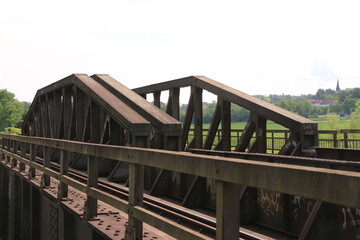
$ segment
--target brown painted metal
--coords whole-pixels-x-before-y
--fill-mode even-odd
[[[294,136],[296,136],[296,141],[299,145],[301,151],[296,152],[299,154],[306,155],[315,155],[311,149],[312,147],[317,145],[318,140],[317,133],[317,123],[305,118],[280,108],[267,102],[263,101],[220,83],[203,76],[192,76],[184,78],[138,88],[134,89],[134,91],[140,94],[159,92],[176,88],[181,88],[190,86],[194,89],[200,89],[208,91],[214,94],[228,102],[241,106],[251,111],[252,115],[257,116],[256,119],[271,120],[291,130]],[[200,139],[200,127],[198,123],[201,119],[199,115],[202,115],[199,105],[203,104],[201,99],[193,101],[197,107],[197,111],[195,107],[195,115],[198,116],[195,120],[195,139],[194,146],[197,148],[202,148],[202,139]],[[264,138],[266,134],[260,136],[260,132],[266,131],[266,128],[260,126],[260,120],[256,120],[258,128],[256,144],[252,147],[252,151],[260,152],[264,152],[264,145],[266,145]],[[236,149],[244,149],[250,144],[244,140],[250,140],[248,136],[241,137],[241,144]],[[183,134],[182,147],[188,136]],[[225,137],[224,139],[220,140],[220,143],[227,145]],[[188,115],[191,117],[192,107],[189,103],[191,107],[188,111],[190,111]],[[206,143],[206,149],[210,145],[209,139]],[[251,133],[251,127],[247,133],[247,135]],[[220,149],[220,145],[216,148]],[[192,94],[195,92],[192,89]],[[213,122],[216,123],[216,118]]]
[[[194,207],[204,206],[217,208],[217,214],[226,216],[226,221],[218,223],[219,228],[218,239],[237,238],[238,218],[238,198],[232,199],[225,196],[242,195],[241,202],[249,201],[253,187],[264,188],[265,200],[272,194],[278,194],[285,205],[289,195],[279,193],[302,194],[307,197],[315,197],[308,189],[298,192],[283,182],[277,182],[267,174],[272,174],[280,178],[286,175],[278,165],[272,166],[272,162],[339,169],[349,171],[349,176],[360,169],[357,163],[292,157],[302,155],[314,156],[313,147],[317,145],[318,139],[317,124],[313,122],[207,78],[199,76],[194,76],[136,89],[137,94],[103,73],[89,77],[84,74],[74,74],[38,91],[24,123],[23,131],[26,135],[50,138],[73,140],[83,142],[147,148],[151,147],[178,151],[194,147],[198,148],[224,150],[220,155],[233,157],[255,161],[239,167],[236,160],[225,168],[222,162],[213,157],[207,157],[206,161],[217,162],[210,166],[202,161],[199,166],[194,163],[202,157],[185,154],[173,155],[158,150],[141,152],[132,149],[124,148],[125,154],[111,148],[102,149],[92,145],[88,148],[83,145],[68,146],[66,142],[57,142],[56,146],[40,140],[37,145],[45,144],[45,148],[38,148],[32,144],[29,151],[31,158],[29,178],[35,179],[35,168],[44,170],[44,186],[48,186],[48,176],[56,176],[49,169],[49,161],[59,161],[63,168],[59,179],[65,180],[59,184],[58,199],[66,198],[68,185],[72,184],[67,175],[69,165],[79,168],[88,168],[90,181],[87,186],[76,186],[86,192],[88,199],[85,214],[88,220],[96,216],[96,200],[98,196],[107,201],[113,201],[110,196],[101,195],[97,189],[97,174],[107,173],[110,180],[126,179],[130,170],[129,186],[132,190],[129,201],[129,222],[126,238],[141,238],[143,231],[140,219],[160,224],[161,220],[154,218],[142,208],[144,186],[153,194],[170,196],[182,202],[182,205]],[[293,156],[278,156],[263,154],[239,153],[231,153],[231,104],[235,104],[250,110],[250,118],[235,150],[262,153],[267,152],[266,125],[267,119],[276,122],[290,130],[291,136],[279,153]],[[218,100],[217,105],[208,134],[203,143],[203,113],[202,96],[204,90],[217,94]],[[179,120],[179,103],[180,88],[191,86],[190,98],[182,129]],[[19,149],[23,160],[25,151],[22,143],[20,149],[16,139],[9,138],[4,146],[7,152],[13,152],[5,158],[16,167],[18,158],[14,157]],[[318,149],[317,154],[330,158],[352,160],[359,157],[352,152]],[[320,208],[322,196],[306,221],[299,235],[302,239],[307,236]],[[166,113],[159,110],[161,91],[170,90]],[[41,168],[35,164],[35,154],[44,150],[44,164]],[[194,138],[188,143],[189,131],[194,118]],[[154,105],[145,101],[148,93],[154,94]],[[222,136],[218,142],[214,139],[221,123]],[[64,150],[72,152],[68,164],[64,155]],[[299,169],[295,170],[290,167],[287,174],[296,174]],[[115,157],[109,153],[116,154],[116,160],[121,156],[121,161],[109,160]],[[87,154],[98,160],[87,161]],[[237,184],[243,184],[241,194]],[[196,171],[189,166],[192,160],[192,168],[203,168]],[[95,161],[101,163],[98,168],[94,165]],[[291,175],[286,181],[295,181]],[[49,147],[62,149],[50,151]],[[228,182],[234,182],[233,186],[227,186]],[[255,133],[255,142],[250,141]],[[271,170],[260,171],[270,166]],[[303,179],[309,188],[308,179]],[[242,167],[247,168],[250,172],[243,171]],[[169,226],[174,231],[177,226]],[[331,201],[343,203],[338,199]],[[213,199],[204,201],[204,197]],[[335,188],[340,187],[334,182]],[[127,208],[120,204],[121,209]],[[35,139],[27,143],[34,143]],[[174,166],[170,166],[169,159]]]
[[[203,156],[194,154],[135,148],[121,147],[92,144],[62,140],[53,140],[41,138],[2,135],[2,137],[8,139],[7,144],[12,145],[11,141],[15,141],[73,152],[103,158],[114,158],[120,161],[125,161],[131,164],[152,166],[172,171],[176,170],[186,173],[214,179],[220,182],[227,182],[265,188],[269,187],[273,190],[293,194],[306,195],[306,197],[358,207],[359,201],[357,192],[351,191],[352,185],[357,183],[360,178],[359,174],[355,172],[346,172],[337,170],[298,166],[290,166],[286,164],[253,162],[246,160],[238,160],[221,157]],[[166,220],[156,216],[139,206],[128,205],[122,200],[103,192],[95,187],[91,187],[73,180],[39,164],[26,160],[6,147],[2,153],[36,169],[53,178],[57,178],[64,183],[86,193],[90,196],[109,203],[123,211],[129,210],[132,217],[153,223],[161,229],[168,231],[174,231],[178,225],[168,226],[167,222],[160,224]],[[232,216],[239,211],[229,211],[235,209],[238,202],[230,197],[223,197],[227,200],[219,204],[218,214],[222,215],[220,209],[224,210],[225,222],[233,218],[237,220],[238,216]],[[223,228],[218,228],[219,239],[233,236],[234,232],[229,225],[219,222]],[[240,198],[240,190],[231,190],[223,196],[232,196],[231,192]],[[136,186],[131,185],[130,191],[136,192]],[[313,221],[315,210],[307,222]],[[232,206],[224,208],[226,201]],[[322,190],[325,188],[329,188],[336,191]],[[298,158],[304,161],[310,161],[306,158]],[[223,233],[229,231],[224,237]],[[223,198],[219,194],[218,199]],[[256,154],[264,156],[267,154]],[[286,156],[275,156],[278,158]]]

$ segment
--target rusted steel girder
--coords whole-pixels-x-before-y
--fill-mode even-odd
[[[180,148],[181,124],[178,120],[165,113],[142,97],[126,87],[122,84],[110,76],[106,74],[97,74],[91,76],[92,78],[121,100],[151,123],[155,127],[159,134],[157,134],[156,139],[154,148],[158,148],[172,150],[179,150]]]
[[[291,130],[292,134],[292,140],[296,142],[292,145],[299,147],[301,143],[301,150],[299,154],[306,155],[314,155],[314,151],[310,150],[312,146],[317,146],[318,139],[317,130],[317,123],[298,115],[256,98],[237,90],[208,78],[203,76],[192,76],[188,77],[133,89],[137,94],[144,95],[150,93],[157,95],[162,91],[176,89],[190,86],[195,89],[200,89],[208,91],[216,95],[224,101],[235,104],[250,110],[252,118],[248,120],[255,123],[248,126],[255,127],[251,134],[256,132],[258,141],[264,141],[261,134],[263,124],[259,125],[259,117],[265,120],[271,120]],[[194,96],[200,96],[201,92],[197,94],[192,94],[189,101],[189,115],[193,114],[194,110],[191,105],[196,104],[196,99],[194,102]],[[257,143],[258,148],[257,152],[264,151],[262,146],[266,143]],[[187,137],[187,132],[184,131],[182,140],[184,144],[184,138]],[[197,130],[195,122],[195,134],[202,131],[202,129]],[[196,148],[202,148],[202,144],[197,143]],[[249,142],[241,143],[243,146],[247,146]],[[188,125],[185,121],[184,128]],[[246,139],[250,142],[250,138],[243,138]],[[207,141],[206,146],[210,145]],[[189,116],[187,119],[192,120]],[[194,145],[190,145],[190,147],[194,147]],[[195,141],[200,141],[195,138]]]

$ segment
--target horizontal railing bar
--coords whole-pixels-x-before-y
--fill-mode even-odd
[[[3,149],[0,149],[2,153],[32,167],[37,170],[42,172],[47,175],[56,179],[92,197],[110,205],[114,207],[123,212],[127,213],[132,216],[146,223],[155,227],[176,238],[191,239],[206,239],[204,240],[213,239],[204,235],[193,230],[187,228],[179,224],[171,222],[167,219],[163,217],[155,215],[151,212],[142,207],[133,207],[129,205],[127,201],[112,195],[96,188],[92,187],[87,187],[87,185],[79,182],[75,180],[70,177],[60,174],[55,171],[48,168],[44,167],[39,164],[26,159],[14,153],[7,151]]]
[[[145,222],[154,227],[160,230],[173,236],[178,239],[212,239],[212,238],[204,236],[204,235],[200,233],[185,227],[179,224],[174,222],[170,222],[167,218],[160,216],[154,216],[153,212],[150,211],[140,207],[136,206],[137,207],[130,207],[130,211],[132,215],[136,218],[141,219]]]
[[[301,196],[341,205],[347,205],[353,207],[360,207],[360,189],[352,186],[360,186],[360,173],[354,172],[347,172],[339,170],[323,169],[312,167],[296,166],[284,164],[264,163],[254,162],[250,160],[232,159],[222,157],[206,156],[193,154],[182,152],[124,147],[93,144],[61,140],[57,140],[33,137],[28,137],[9,135],[1,135],[4,137],[13,140],[19,141],[66,150],[72,152],[95,156],[148,166],[205,177],[212,179],[272,190],[294,195]],[[327,188],[323,186],[332,186]]]

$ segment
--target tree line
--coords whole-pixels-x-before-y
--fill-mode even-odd
[[[315,94],[301,95],[300,96],[269,94],[271,95],[254,95],[258,98],[305,117],[316,117],[319,115],[325,115],[331,113],[335,113],[341,115],[350,115],[360,117],[360,88],[350,88],[352,89],[341,90],[337,92],[331,89],[319,89]],[[14,94],[4,89],[0,91],[0,132],[4,132],[18,131],[27,112],[31,104],[32,103],[17,100]],[[249,115],[249,111],[235,104],[231,104],[231,118],[232,122],[238,122],[247,121]],[[203,119],[204,123],[210,123],[216,108],[216,101],[203,104]],[[337,103],[333,104],[328,107],[315,107],[311,104],[310,99],[327,100],[337,100]],[[183,105],[180,109],[180,121],[184,119],[186,111],[186,105]],[[166,108],[166,104],[161,102],[161,107],[164,111]]]
[[[5,89],[1,89],[3,90],[0,90],[0,132],[15,132],[19,133],[19,128],[21,128],[22,121],[24,118],[30,106],[30,103],[26,102],[22,102],[16,99],[14,94],[10,92]]]
[[[340,115],[345,115],[360,116],[360,88],[350,88],[352,89],[341,90],[337,92],[331,89],[319,89],[315,94],[301,95],[300,96],[269,94],[271,95],[255,95],[255,97],[273,104],[287,110],[307,118],[315,118],[321,115],[326,115],[330,113],[334,113]],[[238,122],[247,121],[249,115],[249,111],[237,105],[233,104],[231,106],[231,120],[234,122]],[[210,123],[216,107],[216,102],[204,104],[203,113],[203,119],[204,123]],[[325,100],[337,100],[337,103],[331,104],[330,106],[316,107],[312,105],[310,99]],[[180,113],[180,119],[182,120],[185,115],[185,109],[182,109]]]

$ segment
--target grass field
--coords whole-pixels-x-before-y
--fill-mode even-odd
[[[316,118],[309,118],[312,120],[318,123],[318,129],[321,130],[331,130],[352,129],[360,129],[360,118],[352,118],[348,117],[340,118],[334,115],[326,115],[324,116],[320,116]],[[282,126],[271,121],[267,121],[267,129],[272,130],[283,130],[287,129]],[[244,129],[246,125],[246,122],[233,122],[232,125],[232,129]],[[208,123],[203,125],[204,129],[208,129],[211,125]]]
[[[316,118],[310,119],[318,123],[318,130],[332,130],[353,129],[360,129],[360,118],[356,118],[356,119],[348,117],[340,118],[335,115],[328,115],[324,116],[320,116]],[[288,130],[282,126],[271,121],[267,121],[267,130]],[[242,130],[246,127],[246,122],[233,122],[231,129],[234,130]],[[241,133],[234,131],[231,133],[232,139],[231,137],[232,146],[236,145],[238,140]],[[334,134],[319,134],[319,139],[326,140],[330,140],[334,138]],[[272,136],[271,133],[268,133],[268,137],[274,137],[275,139],[281,139],[285,138],[286,134],[282,132],[283,133],[276,133]],[[348,134],[348,139],[360,139],[360,134]],[[204,134],[204,140],[207,133],[206,130],[210,128],[210,124],[203,124]],[[337,139],[343,139],[345,135],[341,134],[337,134]],[[192,133],[190,131],[190,136]],[[217,138],[219,141],[219,136]],[[281,141],[277,140],[275,141]]]

